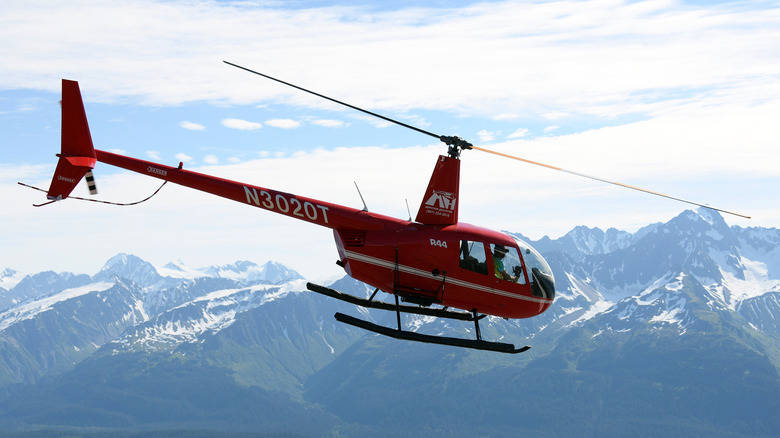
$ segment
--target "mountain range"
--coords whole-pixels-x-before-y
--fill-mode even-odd
[[[580,226],[560,238],[531,241],[553,268],[557,294],[551,309],[537,317],[520,321],[489,317],[480,324],[484,338],[534,346],[519,356],[392,340],[336,322],[332,314],[342,312],[392,326],[395,314],[358,308],[306,291],[306,280],[292,269],[271,261],[261,265],[248,261],[196,269],[177,261],[158,268],[134,255],[120,254],[112,258],[94,275],[47,272],[24,275],[8,268],[0,272],[0,431],[11,434],[53,434],[67,431],[90,435],[144,432],[276,436],[563,436],[780,436],[780,267],[780,229],[730,227],[716,211],[686,211],[664,223],[651,224],[633,233]],[[404,322],[419,332],[473,338],[473,323],[404,315]],[[373,289],[346,276],[327,287],[366,297]]]

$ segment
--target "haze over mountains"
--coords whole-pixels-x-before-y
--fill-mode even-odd
[[[559,239],[533,242],[554,269],[557,293],[554,305],[543,315],[522,321],[487,317],[481,325],[484,338],[534,346],[529,352],[516,356],[392,340],[338,323],[332,317],[337,310],[388,325],[396,318],[392,313],[359,309],[306,291],[305,280],[291,268],[270,262],[260,265],[250,262],[195,269],[176,261],[158,268],[133,255],[119,254],[94,275],[45,272],[25,275],[0,266],[0,424],[5,432],[70,428],[82,431],[197,430],[319,436],[515,436],[519,434],[597,436],[776,436],[780,428],[780,325],[780,229],[729,227],[716,211],[686,211],[665,223],[652,224],[634,233],[578,227]],[[424,333],[474,337],[472,323],[404,315],[405,323]],[[373,290],[347,277],[328,286],[363,297]]]

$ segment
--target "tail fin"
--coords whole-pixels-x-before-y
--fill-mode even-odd
[[[78,82],[62,79],[62,103],[61,153],[57,155],[59,159],[47,196],[51,200],[59,200],[67,198],[78,183],[96,164],[96,158]]]
[[[416,221],[424,224],[435,225],[451,225],[458,223],[458,208],[460,159],[444,156],[440,156],[438,160],[416,217]]]

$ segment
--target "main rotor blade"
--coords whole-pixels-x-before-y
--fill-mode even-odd
[[[428,131],[367,110],[321,94],[276,78],[239,65],[223,60],[224,63],[249,72],[333,102],[381,119],[438,139],[451,146],[450,154],[456,158],[459,154],[458,148],[463,149],[474,149],[500,156],[571,174],[655,195],[736,216],[750,219],[750,216],[744,215],[676,197],[653,191],[596,177],[514,156],[474,146],[470,143],[458,137],[450,136],[442,136]]]
[[[514,156],[474,146],[471,147],[473,149],[488,153],[547,168],[590,179],[643,192],[658,196],[706,208],[720,212],[744,218],[750,219],[752,217],[741,214],[717,208],[665,194],[658,192],[618,182],[612,181],[570,170]]]
[[[361,108],[307,89],[250,69],[227,61],[222,61],[227,64],[249,72],[283,84],[311,94],[333,102],[356,110],[395,124],[405,127],[441,140],[442,136],[399,121]]]

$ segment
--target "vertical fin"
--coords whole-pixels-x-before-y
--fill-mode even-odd
[[[456,224],[458,220],[459,176],[460,163],[459,159],[441,155],[438,159],[415,221],[425,224],[434,225],[447,225]]]
[[[78,82],[62,79],[62,103],[61,153],[57,155],[59,159],[47,196],[51,200],[59,200],[67,198],[84,175],[96,165],[96,158]]]
[[[62,118],[61,141],[61,154],[67,156],[74,156],[95,158],[95,154],[93,145],[82,98],[79,87],[78,82],[62,79]]]

